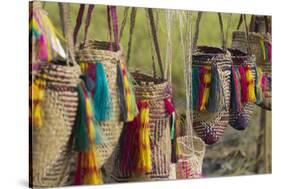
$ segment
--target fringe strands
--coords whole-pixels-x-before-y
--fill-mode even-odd
[[[203,66],[199,68],[200,80],[199,97],[199,111],[205,111],[206,109],[209,97],[210,89],[211,76],[210,69],[212,69],[208,66]]]
[[[208,103],[208,111],[211,112],[217,112],[221,104],[220,96],[221,91],[220,88],[221,86],[218,70],[216,65],[212,65],[211,68],[211,82],[210,93]]]
[[[31,90],[32,108],[32,125],[39,128],[43,126],[42,117],[42,102],[44,98],[45,95],[46,81],[41,79],[38,79],[34,80],[31,86]]]
[[[144,172],[148,173],[152,170],[151,157],[150,139],[149,136],[149,105],[147,100],[143,100],[139,102],[140,116],[140,134],[139,141],[140,147],[139,160],[137,166],[137,170],[141,170],[139,171]]]
[[[247,94],[248,98],[248,102],[250,102],[255,103],[256,101],[255,90],[253,76],[249,65],[246,65],[245,68],[246,79],[247,81],[248,87],[247,91],[248,95]]]
[[[120,98],[122,114],[123,120],[128,122],[133,121],[133,120],[136,116],[138,113],[135,96],[134,95],[134,89],[129,76],[129,72],[127,72],[127,70],[124,64],[123,63],[119,63],[117,69],[118,73],[117,78],[118,86],[120,93]]]
[[[231,109],[235,111],[240,111],[242,109],[241,100],[241,88],[239,74],[239,70],[236,69],[234,64],[233,66],[232,64],[231,80],[232,78],[231,85],[231,89],[232,87],[231,94]]]
[[[86,184],[99,184],[103,183],[100,171],[97,167],[98,163],[96,151],[96,145],[98,133],[94,124],[94,113],[91,100],[91,95],[88,91],[83,81],[82,80],[78,87],[79,103],[79,109],[78,111],[80,115],[76,117],[76,123],[79,125],[76,125],[75,139],[76,149],[79,153],[75,178],[75,185]]]
[[[109,91],[108,84],[105,72],[102,64],[98,61],[96,63],[96,79],[95,83],[94,100],[94,105],[95,117],[97,121],[105,121],[110,119],[111,114],[112,110],[111,97]]]
[[[32,37],[32,40],[36,40],[38,47],[39,50],[38,55],[39,60],[44,61],[50,61],[56,57],[59,56],[63,58],[67,57],[66,56],[65,52],[62,47],[59,40],[60,39],[64,40],[63,36],[56,29],[48,17],[46,12],[42,9],[38,8],[35,8],[32,13],[32,17],[29,24],[29,30]]]
[[[263,101],[263,90],[262,85],[263,73],[261,68],[256,66],[255,67],[256,74],[255,87],[256,100],[256,104],[258,104],[258,105],[262,103]]]

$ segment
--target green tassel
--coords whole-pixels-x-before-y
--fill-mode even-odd
[[[94,94],[94,105],[95,117],[97,121],[105,121],[110,119],[111,114],[112,110],[111,97],[109,91],[108,84],[105,72],[102,64],[98,61],[97,60],[96,67],[96,86]]]
[[[79,84],[77,88],[79,101],[78,108],[77,116],[76,117],[74,133],[75,146],[75,150],[80,152],[88,150],[89,146],[88,136],[87,131],[87,123],[84,121],[86,120],[85,115],[86,115],[85,108],[85,98],[82,86]]]

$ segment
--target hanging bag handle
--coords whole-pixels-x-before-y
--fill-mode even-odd
[[[109,6],[111,5],[107,6],[108,22],[108,26],[110,35],[110,39],[112,38],[112,34],[113,32],[114,42],[116,45],[117,49],[119,49],[119,45],[118,26],[118,22],[117,11],[116,6]],[[76,44],[79,31],[80,30],[83,17],[85,9],[85,5],[83,4],[81,4],[77,15],[75,29],[73,34],[73,38]],[[84,38],[83,43],[85,44],[88,39],[88,30],[91,22],[92,16],[92,14],[94,10],[95,5],[89,5],[86,17],[86,21],[84,31]],[[111,21],[112,23],[113,28],[111,28]]]
[[[58,3],[59,7],[60,15],[62,26],[63,32],[66,39],[66,51],[67,57],[66,61],[67,65],[70,65],[69,61],[69,57],[72,62],[73,65],[78,65],[75,59],[74,50],[74,45],[72,35],[73,31],[72,33],[70,14],[69,3]]]
[[[251,46],[249,40],[249,29],[247,23],[246,16],[245,14],[241,14],[240,17],[237,27],[237,30],[239,30],[243,22],[244,22],[245,31],[245,35],[247,46],[247,52],[250,56],[252,53]],[[252,18],[253,20],[256,18]]]
[[[202,11],[199,11],[197,15],[196,23],[195,28],[195,32],[193,40],[193,44],[192,46],[195,51],[197,47],[198,37],[199,39],[200,24],[203,13]],[[222,48],[225,50],[226,48],[226,42],[223,29],[223,22],[222,18],[221,13],[217,13],[218,15],[219,22],[221,35]]]
[[[146,10],[148,14],[148,17],[150,25],[151,32],[153,39],[155,49],[157,57],[157,61],[159,66],[161,75],[161,79],[163,80],[165,79],[164,77],[164,73],[162,61],[160,52],[159,43],[158,41],[156,28],[153,12],[154,11],[150,8],[147,8]],[[154,74],[155,76],[155,73]]]

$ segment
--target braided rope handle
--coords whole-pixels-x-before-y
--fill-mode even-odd
[[[72,32],[70,16],[70,4],[68,3],[58,3],[59,7],[60,14],[62,26],[63,32],[65,36],[66,40],[66,47],[67,61],[67,65],[71,65],[69,63],[69,59],[68,59],[69,57],[74,65],[78,65],[75,59],[74,50],[74,45],[72,35],[73,32]]]
[[[195,27],[195,32],[193,40],[193,46],[192,44],[193,50],[196,50],[197,46],[197,44],[199,36],[200,28],[200,24],[203,13],[202,11],[199,11],[197,15]],[[221,35],[222,48],[225,49],[226,47],[226,40],[224,35],[223,26],[223,22],[222,18],[221,13],[217,13],[218,15],[219,22]]]
[[[243,21],[244,23],[245,31],[245,35],[247,46],[247,52],[248,54],[252,54],[252,52],[249,40],[249,31],[246,19],[246,15],[245,14],[241,14],[240,17],[237,27],[237,30],[239,30],[241,25],[242,25]]]

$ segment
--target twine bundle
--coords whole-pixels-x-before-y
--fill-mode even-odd
[[[181,36],[181,44],[183,51],[183,55],[187,56],[183,56],[184,72],[185,89],[186,99],[186,111],[185,113],[186,117],[184,131],[184,136],[177,137],[176,142],[177,157],[176,170],[176,179],[196,178],[201,176],[202,171],[203,159],[205,152],[205,145],[203,141],[199,137],[195,136],[193,130],[192,125],[193,119],[192,96],[192,35],[192,24],[191,19],[192,17],[189,11],[187,14],[179,12],[179,16]],[[184,24],[183,18],[187,18],[187,27],[186,29],[187,33],[187,37],[185,42],[183,35]]]

